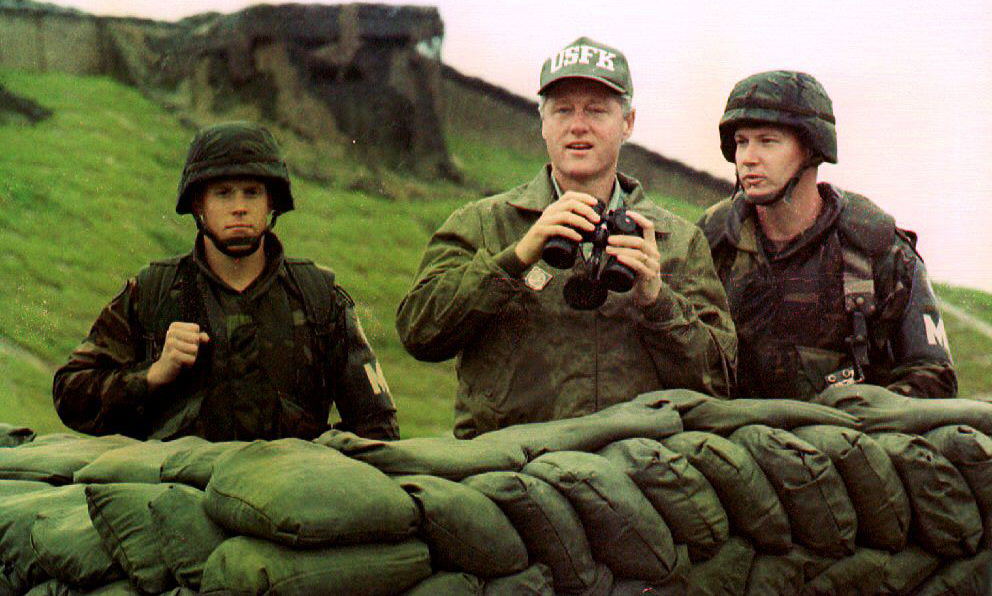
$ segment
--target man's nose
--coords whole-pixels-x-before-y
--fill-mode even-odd
[[[752,143],[748,143],[739,146],[737,151],[738,157],[742,164],[752,164],[756,163],[758,159],[758,155]]]
[[[569,123],[569,129],[573,132],[582,132],[588,130],[589,126],[588,117],[583,111],[577,110],[573,115]]]
[[[236,191],[232,203],[232,211],[239,213],[243,213],[247,211],[248,201],[246,194],[242,191]]]

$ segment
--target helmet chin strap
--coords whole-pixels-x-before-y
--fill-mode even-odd
[[[193,214],[198,230],[210,239],[215,247],[225,256],[236,259],[248,257],[254,254],[261,246],[263,236],[274,228],[278,215],[274,211],[270,220],[259,235],[247,237],[238,237],[227,240],[222,240],[204,224],[200,215]]]

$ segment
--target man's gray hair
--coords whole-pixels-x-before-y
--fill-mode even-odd
[[[630,94],[616,94],[621,104],[622,115],[626,117],[630,114],[633,108],[632,97]],[[547,95],[544,94],[539,95],[538,111],[543,119],[544,114],[544,110],[547,100]]]

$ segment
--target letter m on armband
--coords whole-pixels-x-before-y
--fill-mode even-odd
[[[950,352],[949,343],[945,328],[944,321],[937,315],[936,323],[932,314],[922,314],[923,323],[928,344],[942,347],[945,351]]]
[[[389,393],[389,388],[380,365],[377,360],[373,362],[365,363],[363,367],[373,393],[378,396],[384,393]]]

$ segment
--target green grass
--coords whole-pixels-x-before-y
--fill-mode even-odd
[[[973,316],[982,320],[988,324],[992,324],[992,295],[983,291],[944,284],[934,284],[935,290],[941,298],[965,310]]]
[[[137,92],[106,79],[0,71],[1,84],[56,111],[52,118],[33,126],[14,119],[0,122],[0,291],[0,421],[30,426],[41,432],[63,431],[51,405],[51,374],[83,337],[102,307],[147,261],[187,251],[195,232],[192,220],[173,214],[176,187],[192,130]],[[544,154],[504,149],[475,130],[448,130],[449,147],[466,174],[463,184],[427,181],[395,172],[375,172],[333,149],[314,151],[284,131],[279,131],[294,171],[303,172],[293,180],[297,210],[281,218],[277,228],[289,254],[308,257],[334,268],[341,283],[356,300],[360,317],[379,357],[397,403],[403,436],[441,435],[450,431],[455,383],[453,363],[429,364],[416,361],[403,350],[395,330],[395,308],[411,283],[425,245],[431,234],[455,208],[486,191],[503,190],[530,180],[545,161]],[[962,394],[991,393],[989,341],[948,319],[947,328],[961,374]],[[980,292],[940,286],[940,294],[975,315],[992,321],[992,296]],[[692,222],[698,218],[702,208],[653,194],[650,198]]]
[[[39,433],[70,432],[55,416],[50,396],[51,388],[51,375],[49,371],[37,367],[19,356],[0,350],[0,387],[0,410],[5,414],[0,421],[31,428]]]
[[[970,329],[959,319],[950,315],[945,315],[943,319],[948,337],[959,384],[959,396],[964,397],[981,395],[986,396],[992,396],[992,376],[989,372],[992,368],[992,340]]]

